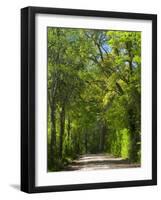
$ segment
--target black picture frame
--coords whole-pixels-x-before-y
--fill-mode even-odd
[[[58,8],[31,7],[21,8],[21,190],[28,193],[47,192],[65,191],[72,190],[96,189],[103,188],[110,188],[125,187],[138,186],[157,185],[157,15],[151,14],[128,13],[103,11],[89,10],[64,9]],[[35,84],[35,14],[58,14],[63,15],[100,17],[117,18],[127,19],[150,20],[152,21],[152,179],[148,180],[127,181],[115,182],[109,182],[82,184],[68,185],[50,186],[46,186],[36,187],[35,184],[35,117],[35,91],[36,93]]]

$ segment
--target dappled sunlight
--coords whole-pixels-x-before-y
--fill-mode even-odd
[[[48,47],[47,51],[48,63],[48,122],[48,158],[47,163],[48,167],[48,171],[89,170],[127,168],[140,166],[141,158],[141,32],[130,31],[104,30],[74,28],[48,27],[47,32]]]
[[[115,169],[122,168],[129,168],[140,167],[140,164],[137,164],[131,163],[127,160],[120,158],[114,158],[112,155],[108,154],[109,155],[103,154],[91,154],[89,155],[83,155],[78,159],[73,161],[65,170],[69,171],[72,170],[84,171],[95,170]]]

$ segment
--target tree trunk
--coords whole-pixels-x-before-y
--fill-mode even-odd
[[[53,100],[51,107],[51,134],[50,149],[50,156],[51,166],[53,167],[55,159],[56,153],[56,105],[54,101]]]
[[[76,142],[77,146],[76,147],[76,152],[78,156],[80,153],[80,133],[77,133]]]
[[[100,138],[100,149],[99,147],[100,152],[104,152],[105,140],[106,130],[106,126],[107,125],[103,124],[101,129]]]
[[[59,158],[62,159],[63,145],[63,138],[65,126],[65,103],[63,103],[62,106],[62,108],[60,112],[60,130],[59,145]]]
[[[85,152],[87,155],[88,151],[88,134],[86,129],[84,137],[85,141]]]
[[[68,117],[67,132],[68,138],[68,142],[69,144],[70,136],[71,124],[70,117]]]
[[[136,126],[135,121],[136,121],[135,117],[135,113],[133,109],[129,109],[128,111],[129,117],[130,133],[130,139],[131,143],[130,152],[130,160],[134,162],[138,161],[137,160],[138,145],[137,144],[139,140],[136,130]]]

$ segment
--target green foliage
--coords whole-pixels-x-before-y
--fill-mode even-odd
[[[70,162],[81,154],[90,153],[108,152],[117,157],[121,157],[132,162],[140,162],[141,150],[140,152],[141,142],[140,120],[141,86],[141,32],[111,31],[61,28],[51,28],[48,28],[48,171],[58,171],[64,169]]]
[[[123,129],[119,132],[121,133],[121,157],[125,159],[129,158],[127,159],[129,159],[130,155],[129,156],[130,145],[131,147],[130,142],[130,134],[128,129]]]

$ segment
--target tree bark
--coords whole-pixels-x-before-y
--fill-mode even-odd
[[[130,139],[131,143],[130,152],[130,160],[134,162],[138,161],[137,160],[137,156],[138,157],[137,155],[138,149],[139,151],[137,143],[139,142],[139,138],[136,130],[136,126],[135,122],[136,120],[135,113],[133,109],[129,109],[128,112],[129,117],[130,133]]]
[[[105,141],[106,131],[106,126],[107,125],[103,124],[101,129],[100,138],[100,149],[99,147],[100,152],[104,152],[105,148],[104,150],[105,145]]]
[[[60,113],[60,130],[59,145],[59,158],[62,159],[63,147],[63,138],[65,126],[65,103],[63,103],[62,106]]]
[[[55,163],[56,149],[56,105],[54,101],[53,100],[51,107],[51,134],[50,149],[50,157],[51,165],[52,167]]]
[[[67,132],[68,138],[68,142],[69,144],[70,136],[71,124],[70,117],[68,117]]]

